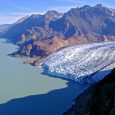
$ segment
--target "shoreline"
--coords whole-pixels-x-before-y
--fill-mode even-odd
[[[43,75],[42,72],[42,68],[33,67],[29,65],[25,65],[21,63],[25,60],[21,58],[13,58],[7,55],[9,53],[16,50],[14,45],[10,44],[3,43],[1,42],[5,40],[0,40],[0,48],[2,49],[4,49],[0,51],[1,57],[0,61],[1,65],[0,67],[2,71],[0,73],[0,90],[2,99],[1,97],[0,100],[0,111],[2,106],[5,110],[4,112],[7,112],[7,107],[11,107],[12,105],[12,109],[8,109],[12,112],[14,112],[14,108],[17,107],[15,110],[17,110],[18,113],[20,109],[23,115],[24,110],[23,107],[30,108],[27,110],[33,110],[34,112],[38,112],[38,115],[42,115],[47,113],[50,114],[57,115],[61,114],[66,110],[71,107],[73,98],[74,98],[86,89],[86,86],[78,84],[74,82],[72,82],[65,80],[57,78],[48,77],[48,75]],[[26,106],[23,105],[26,101],[29,103],[31,103]],[[36,105],[41,111],[35,111]],[[53,103],[50,106],[49,105],[48,107],[49,103]],[[5,105],[11,105],[6,107]],[[16,115],[17,113],[13,114],[11,115]],[[21,101],[22,100],[24,100],[24,103]],[[45,112],[44,109],[44,108],[46,108]],[[4,104],[2,103],[7,102]],[[12,103],[15,102],[15,104]],[[38,101],[35,100],[37,99]],[[20,104],[18,103],[21,102]],[[29,97],[29,101],[28,99]]]

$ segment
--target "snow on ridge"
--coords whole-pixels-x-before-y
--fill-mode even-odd
[[[83,81],[83,79],[95,73],[109,65],[115,62],[115,41],[110,41],[112,42],[92,43],[94,44],[81,45],[71,46],[54,53],[46,58],[44,62],[43,63],[43,67],[44,71],[51,75],[63,78],[70,79],[75,81],[79,81],[79,82]]]

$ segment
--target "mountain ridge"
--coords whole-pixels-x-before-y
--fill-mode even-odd
[[[12,54],[12,56],[16,56],[35,57],[42,58],[47,56],[48,55],[61,48],[66,47],[70,45],[80,44],[84,44],[98,42],[115,40],[115,10],[103,6],[103,5],[99,4],[97,5],[93,7],[86,5],[82,7],[78,8],[73,8],[71,9],[67,12],[63,14],[53,10],[49,11],[42,15],[38,14],[23,18],[19,20],[11,26],[8,30],[1,34],[1,37],[5,37],[6,38],[10,41],[20,46],[20,50]]]

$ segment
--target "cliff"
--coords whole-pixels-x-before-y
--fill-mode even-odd
[[[74,102],[76,103],[67,111],[62,115],[115,115],[115,69],[101,81],[97,83],[98,84],[92,86],[86,91],[76,98]]]

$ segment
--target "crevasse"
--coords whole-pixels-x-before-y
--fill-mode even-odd
[[[81,82],[85,78],[94,74],[95,73],[96,73],[110,65],[110,64],[115,63],[115,41],[110,41],[112,42],[93,43],[94,44],[80,45],[72,46],[68,47],[56,52],[44,59],[43,64],[43,68],[46,73],[52,75],[56,77],[59,77],[69,79],[76,81],[80,81]]]

